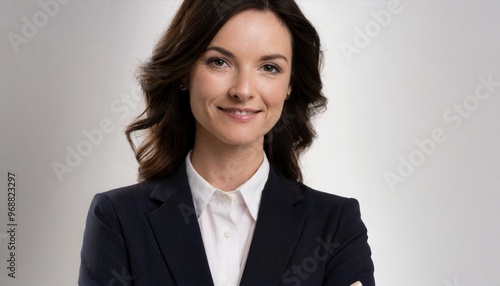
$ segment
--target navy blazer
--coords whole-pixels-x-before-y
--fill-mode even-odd
[[[88,214],[81,255],[79,284],[84,286],[97,285],[157,286],[164,285],[195,286],[208,286],[213,285],[184,164],[182,163],[172,175],[158,180],[153,180],[99,194],[94,197]],[[361,219],[358,202],[354,199],[349,199],[317,191],[302,184],[284,179],[271,167],[268,179],[264,188],[255,229],[240,285],[319,285],[348,286],[359,280],[365,286],[375,286],[373,274],[374,270],[366,229]]]

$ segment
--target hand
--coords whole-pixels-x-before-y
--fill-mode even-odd
[[[362,283],[358,281],[354,283],[349,286],[362,286]]]

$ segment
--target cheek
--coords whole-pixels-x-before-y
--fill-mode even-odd
[[[199,66],[192,71],[189,80],[189,88],[190,92],[191,102],[197,102],[199,103],[209,101],[216,98],[221,94],[223,85],[222,84],[224,81],[219,77],[215,76],[203,68]]]
[[[205,98],[203,94],[200,94],[200,91],[196,92],[197,91],[193,91],[193,92],[190,96],[190,103],[191,111],[194,117],[196,122],[200,123],[205,126],[207,122],[210,122],[213,115],[213,112],[207,108],[208,104],[207,105],[208,100]]]
[[[190,77],[189,86],[189,93],[191,109],[196,116],[196,112],[201,110],[208,100],[210,102],[210,96],[212,93],[212,87],[209,80],[207,80],[207,77],[201,73],[198,72]]]
[[[276,100],[268,105],[268,106],[270,113],[270,120],[273,127],[278,121],[283,111],[284,102],[284,98],[283,100]]]
[[[271,117],[273,122],[273,126],[277,123],[283,112],[284,106],[286,102],[286,98],[289,91],[289,85],[285,83],[280,85],[279,88],[274,89],[274,91],[273,96],[269,96],[267,101],[268,107],[271,112]]]
[[[193,88],[190,89],[189,95],[189,99],[191,110],[192,113],[195,118],[196,121],[200,122],[200,120],[203,121],[203,117],[204,118],[208,115],[204,107],[206,102],[205,95],[203,92],[203,90],[198,87],[200,85],[193,85]]]
[[[264,99],[266,102],[267,106],[271,109],[271,108],[275,111],[281,113],[281,112],[286,101],[286,99],[288,92],[288,88],[285,84],[282,84],[278,85],[273,88],[268,89],[269,93],[267,91]]]

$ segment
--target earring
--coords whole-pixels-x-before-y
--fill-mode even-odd
[[[185,91],[187,90],[187,88],[184,84],[180,84],[180,90]]]
[[[288,94],[287,95],[285,99],[286,100],[288,100],[290,97],[290,93]]]

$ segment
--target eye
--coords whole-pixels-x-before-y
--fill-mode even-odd
[[[215,67],[220,68],[228,65],[226,61],[220,58],[211,58],[207,61],[207,65],[208,64]]]
[[[269,73],[277,73],[281,72],[281,70],[277,65],[271,64],[265,64],[262,68],[263,71]]]

